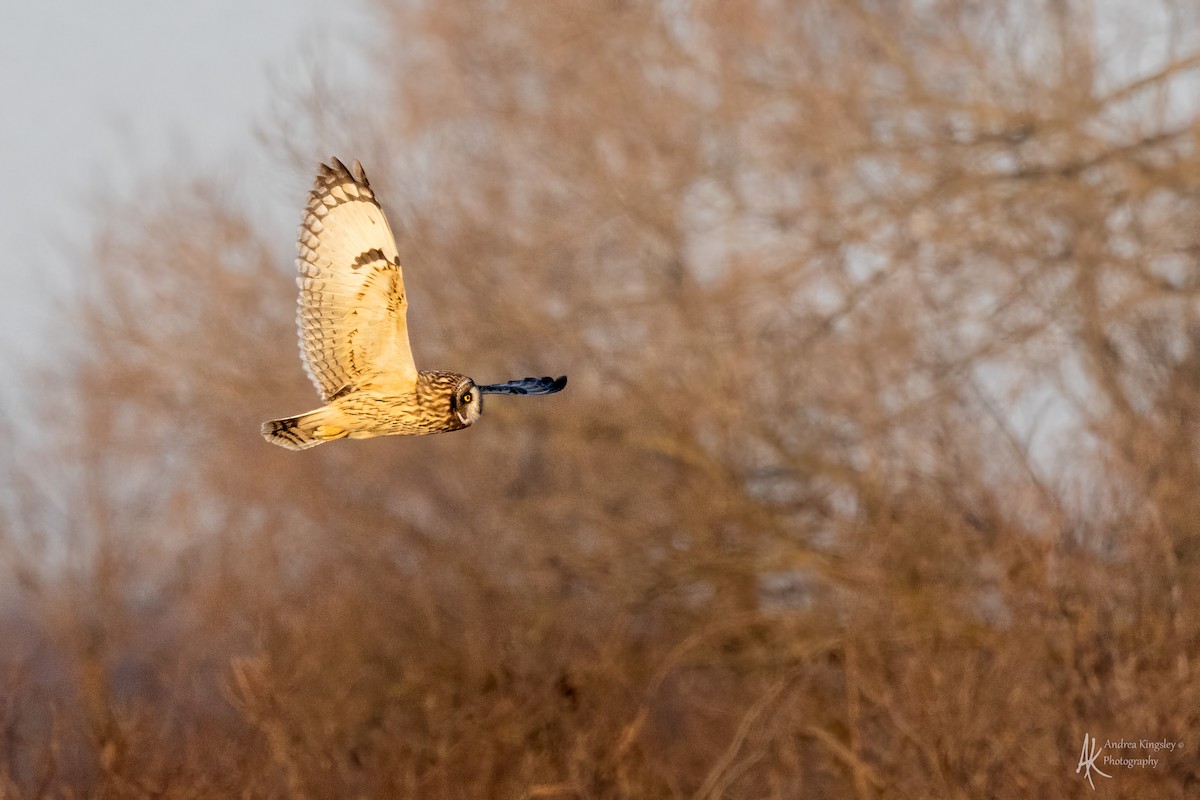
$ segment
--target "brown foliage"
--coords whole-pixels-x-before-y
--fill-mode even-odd
[[[1089,790],[1075,770],[1082,735],[1183,740],[1155,769],[1108,768],[1102,796],[1183,796],[1196,791],[1200,557],[1200,360],[1197,117],[1177,94],[1200,60],[1182,33],[1155,38],[1121,18],[1127,50],[1153,40],[1151,67],[1131,71],[1104,39],[1117,11],[1057,1],[804,3],[402,3],[373,9],[386,41],[374,55],[384,93],[358,109],[296,102],[322,141],[274,140],[304,177],[328,151],[363,160],[401,238],[418,365],[460,370],[484,382],[561,370],[572,377],[568,392],[542,401],[490,400],[480,426],[452,436],[336,443],[299,455],[265,445],[257,422],[314,403],[295,356],[291,272],[278,243],[218,185],[181,182],[129,209],[93,249],[74,314],[81,338],[45,391],[43,447],[11,458],[3,561],[14,577],[0,670],[0,797],[134,797],[859,798],[1068,796]],[[1182,3],[1142,16],[1183,32],[1198,21]]]

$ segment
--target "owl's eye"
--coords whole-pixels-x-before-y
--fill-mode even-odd
[[[472,392],[467,392],[469,393],[464,394],[461,401],[468,404],[472,402]]]

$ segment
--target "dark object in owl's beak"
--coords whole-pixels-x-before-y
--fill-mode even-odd
[[[567,376],[561,376],[556,379],[547,376],[540,378],[527,378],[509,381],[502,384],[477,386],[482,394],[539,395],[546,395],[556,393],[562,390],[567,384]]]

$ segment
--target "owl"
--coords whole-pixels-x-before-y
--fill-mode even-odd
[[[263,423],[261,430],[265,440],[292,450],[303,450],[331,440],[396,435],[421,435],[459,430],[473,425],[482,415],[484,394],[543,395],[559,392],[566,386],[567,378],[528,378],[481,386],[467,376],[452,372],[417,370],[412,356],[406,322],[407,297],[395,239],[359,161],[350,170],[335,157],[330,166],[322,164],[308,199],[299,233],[297,282],[300,287],[298,325],[302,363],[326,404],[313,411]]]

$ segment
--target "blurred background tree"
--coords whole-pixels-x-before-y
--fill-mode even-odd
[[[1190,3],[976,2],[508,3],[376,3],[370,47],[380,85],[360,91],[296,90],[263,148],[295,164],[295,192],[268,202],[299,211],[308,176],[329,153],[362,160],[395,226],[412,296],[410,323],[418,365],[454,368],[484,381],[564,370],[572,386],[547,402],[490,402],[482,425],[454,436],[338,443],[299,456],[264,444],[257,423],[314,399],[296,358],[292,269],[252,208],[220,181],[170,175],[123,212],[80,262],[81,292],[64,304],[78,335],[56,365],[27,378],[42,396],[37,449],[9,454],[3,553],[8,574],[0,795],[39,797],[994,797],[1065,796],[1082,791],[1075,769],[1083,733],[1197,741],[1200,554],[1200,367],[1197,110],[1198,12]],[[1196,791],[1197,769],[1186,750],[1153,770],[1117,769],[1106,796],[1180,796]]]

